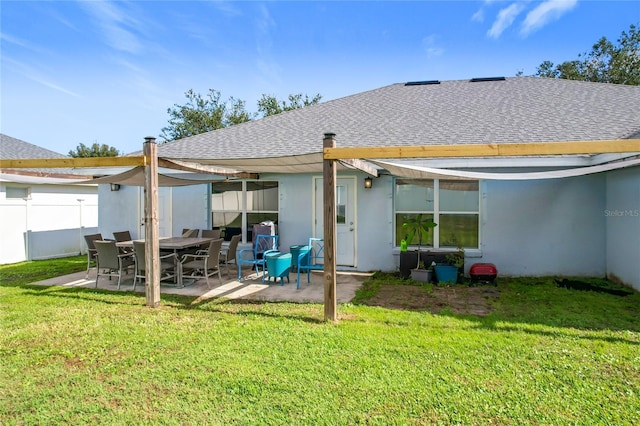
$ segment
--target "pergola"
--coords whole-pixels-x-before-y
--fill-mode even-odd
[[[626,139],[591,141],[568,141],[513,143],[467,144],[371,147],[362,148],[336,147],[336,134],[324,133],[322,154],[324,219],[325,256],[323,281],[324,285],[324,317],[326,321],[337,321],[336,262],[336,197],[337,164],[342,163],[370,174],[377,175],[376,169],[369,165],[365,160],[384,159],[479,157],[510,157],[533,156],[586,155],[614,153],[640,153],[640,139]],[[197,171],[239,178],[253,176],[249,172],[182,162],[158,158],[155,137],[146,137],[143,146],[143,155],[137,156],[90,158],[24,159],[0,160],[0,169],[118,167],[140,167],[144,168],[146,271],[146,305],[154,308],[160,305],[159,232],[158,209],[159,166],[181,170]]]

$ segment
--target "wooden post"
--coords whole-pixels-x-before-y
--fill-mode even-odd
[[[324,226],[324,320],[337,321],[337,298],[336,275],[336,201],[335,193],[336,175],[335,160],[323,160],[323,180]],[[323,148],[335,148],[335,134],[331,133],[325,133],[323,141]]]
[[[145,221],[145,280],[146,302],[147,306],[155,308],[159,306],[160,302],[160,275],[159,252],[159,232],[158,209],[158,169],[157,146],[154,137],[146,137],[143,147],[143,152],[146,161],[145,170],[144,202]]]

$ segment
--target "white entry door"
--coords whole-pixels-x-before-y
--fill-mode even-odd
[[[356,177],[350,178],[338,178],[336,184],[336,264],[343,266],[355,266],[355,245],[356,234],[355,211],[355,199]],[[323,178],[316,178],[314,187],[315,191],[315,201],[314,236],[322,238],[324,234],[323,193]]]
[[[158,187],[158,213],[159,233],[159,237],[172,237],[172,210],[171,206],[172,192],[172,187]],[[139,238],[144,238],[145,233],[144,224],[144,218],[145,214],[144,209],[144,188],[140,186],[139,191],[139,209],[138,209],[140,221]]]

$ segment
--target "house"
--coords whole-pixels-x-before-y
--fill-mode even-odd
[[[23,169],[17,170],[1,169],[0,177],[0,264],[15,263],[20,261],[77,255],[86,250],[83,234],[98,232],[98,198],[96,185],[75,185],[80,180],[86,180],[88,176],[79,176],[69,169]],[[0,159],[43,158],[64,158],[66,156],[0,133]]]
[[[471,150],[475,144],[533,143],[537,142],[630,140],[632,152],[611,154],[498,157],[429,158],[384,161],[360,159],[377,170],[369,188],[364,187],[368,173],[344,164],[337,177],[337,268],[358,271],[397,270],[403,222],[413,215],[426,213],[438,224],[425,244],[433,251],[451,251],[464,246],[467,267],[476,262],[494,262],[502,275],[607,276],[640,289],[640,137],[640,87],[527,77],[398,83],[297,110],[159,145],[158,156],[256,173],[258,179],[219,179],[200,185],[160,190],[161,235],[176,235],[185,227],[209,228],[216,226],[243,233],[243,243],[250,244],[252,225],[267,220],[277,223],[281,249],[305,243],[310,236],[323,236],[322,191],[322,137],[326,132],[336,133],[337,147],[369,147],[468,144]],[[141,188],[124,186],[117,192],[100,185],[100,230],[116,230],[124,221],[140,233]],[[132,214],[124,214],[124,206],[130,206]]]

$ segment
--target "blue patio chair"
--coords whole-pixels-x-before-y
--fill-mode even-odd
[[[242,249],[237,251],[236,261],[238,268],[238,280],[242,280],[242,265],[252,265],[252,269],[255,268],[258,274],[262,268],[262,281],[264,281],[264,274],[266,262],[265,255],[271,252],[278,252],[278,235],[263,235],[261,234],[256,236],[254,245],[252,249]],[[249,252],[252,257],[248,258]]]
[[[312,270],[324,270],[324,238],[310,238],[308,246],[304,246],[300,250],[298,257],[297,283],[296,288],[300,288],[300,272],[307,272],[307,282],[310,283],[310,274]]]

